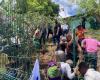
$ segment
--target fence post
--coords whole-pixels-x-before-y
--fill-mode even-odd
[[[76,56],[76,52],[75,47],[76,43],[75,36],[75,29],[73,29],[73,58],[74,68],[76,64],[76,58],[75,60]]]

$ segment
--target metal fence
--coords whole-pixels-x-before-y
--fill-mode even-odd
[[[33,40],[32,42],[33,38],[34,27],[33,25],[29,25],[28,20],[30,20],[29,16],[28,14],[24,14],[24,12],[20,13],[14,9],[15,5],[13,3],[12,5],[13,1],[14,0],[7,0],[9,1],[5,3],[5,1],[0,4],[0,80],[28,80],[32,70],[34,61],[36,58],[36,57],[32,57],[32,53],[35,56],[37,55],[33,53],[37,51],[35,47],[34,49]],[[18,6],[17,3],[16,6]]]
[[[34,62],[36,58],[37,57],[21,57],[11,56],[7,56],[7,54],[3,53],[1,53],[0,56],[0,80],[28,80],[31,74]]]

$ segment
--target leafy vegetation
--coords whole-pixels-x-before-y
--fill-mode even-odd
[[[50,1],[52,0],[27,0],[28,6],[28,8],[29,10],[39,12],[40,14],[44,14],[46,16],[50,16],[54,17],[54,16],[58,15],[59,8],[60,7],[52,2]]]
[[[0,49],[2,46],[4,50],[2,51],[7,54],[8,54],[9,58],[11,58],[15,63],[16,64],[22,68],[26,68],[26,66],[31,64],[33,57],[32,59],[30,58],[31,54],[35,53],[36,53],[37,50],[35,50],[34,45],[32,39],[33,41],[33,36],[34,30],[38,27],[40,27],[44,25],[42,24],[46,24],[46,27],[48,23],[51,23],[53,26],[54,20],[54,19],[58,14],[59,6],[53,3],[49,0],[9,0],[5,2],[5,0],[3,0],[1,4],[0,5]],[[11,38],[15,38],[17,42],[16,44],[12,43]],[[24,75],[26,71],[28,74],[32,71],[28,71],[27,69],[22,71]],[[28,77],[24,79],[27,80],[28,80],[29,76],[25,76],[23,77]],[[17,61],[22,62],[21,64],[17,62]],[[31,62],[28,64],[27,65],[27,61]],[[17,66],[13,64],[13,67],[15,67]],[[20,43],[18,43],[18,40],[20,40]],[[31,66],[27,67],[29,69],[30,67]],[[17,39],[16,37],[17,35]],[[33,54],[35,55],[37,54]],[[23,58],[24,56],[24,60]],[[11,57],[12,56],[14,57]]]
[[[82,0],[80,3],[81,10],[82,9],[84,9],[86,13],[84,14],[87,15],[95,16],[98,22],[100,23],[100,1],[98,0]]]
[[[3,0],[1,4],[0,5],[3,10],[1,11],[0,12],[1,12],[0,16],[0,24],[1,22],[0,29],[0,35],[4,36],[2,38],[2,39],[6,39],[7,44],[11,45],[9,44],[13,43],[11,41],[11,37],[19,36],[17,37],[20,39],[21,45],[21,51],[22,49],[21,53],[15,52],[14,53],[19,55],[19,54],[23,56],[24,55],[28,55],[32,53],[33,53],[34,49],[33,50],[34,46],[32,43],[33,34],[36,27],[40,27],[44,25],[42,24],[46,24],[46,27],[48,23],[54,24],[52,23],[54,23],[54,19],[58,14],[59,6],[53,3],[49,0],[9,0],[5,2],[4,0]],[[3,16],[2,18],[1,16]]]

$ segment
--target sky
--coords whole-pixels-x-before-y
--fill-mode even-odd
[[[60,8],[60,12],[59,13],[60,17],[64,18],[76,15],[78,11],[79,6],[76,4],[76,0],[51,0],[54,2],[58,4],[59,4]],[[64,11],[62,9],[63,7]]]
[[[51,0],[54,2],[58,4],[59,4],[60,8],[60,9],[63,8],[64,10],[65,11],[60,10],[59,14],[60,16],[60,17],[64,18],[72,16],[77,15],[79,11],[79,6],[80,5],[76,4],[82,0]],[[100,3],[100,0],[96,0],[96,3]],[[81,11],[84,12],[84,10]]]
[[[0,0],[1,3],[2,0]]]
[[[4,0],[6,2],[9,0]],[[1,3],[2,0],[0,0]]]

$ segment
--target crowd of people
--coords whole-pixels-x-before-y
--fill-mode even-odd
[[[75,31],[75,35],[76,37],[74,41],[73,34],[70,30],[70,28],[67,24],[61,25],[56,19],[55,21],[55,25],[52,29],[52,27],[49,23],[48,26],[48,28],[44,27],[40,28],[41,29],[37,28],[37,30],[35,32],[34,37],[39,39],[40,40],[40,44],[44,45],[49,38],[49,34],[53,35],[52,36],[52,42],[55,47],[56,45],[56,49],[54,51],[46,52],[43,46],[42,49],[40,56],[40,60],[42,57],[42,62],[40,63],[43,63],[47,65],[45,69],[47,70],[45,72],[49,80],[78,80],[78,77],[76,77],[80,75],[85,78],[83,79],[86,80],[100,80],[100,72],[96,71],[97,67],[97,62],[98,54],[97,56],[98,50],[98,49],[100,46],[100,42],[94,38],[90,35],[85,35],[85,32],[87,32],[86,28],[84,26],[80,25],[76,27]]]

